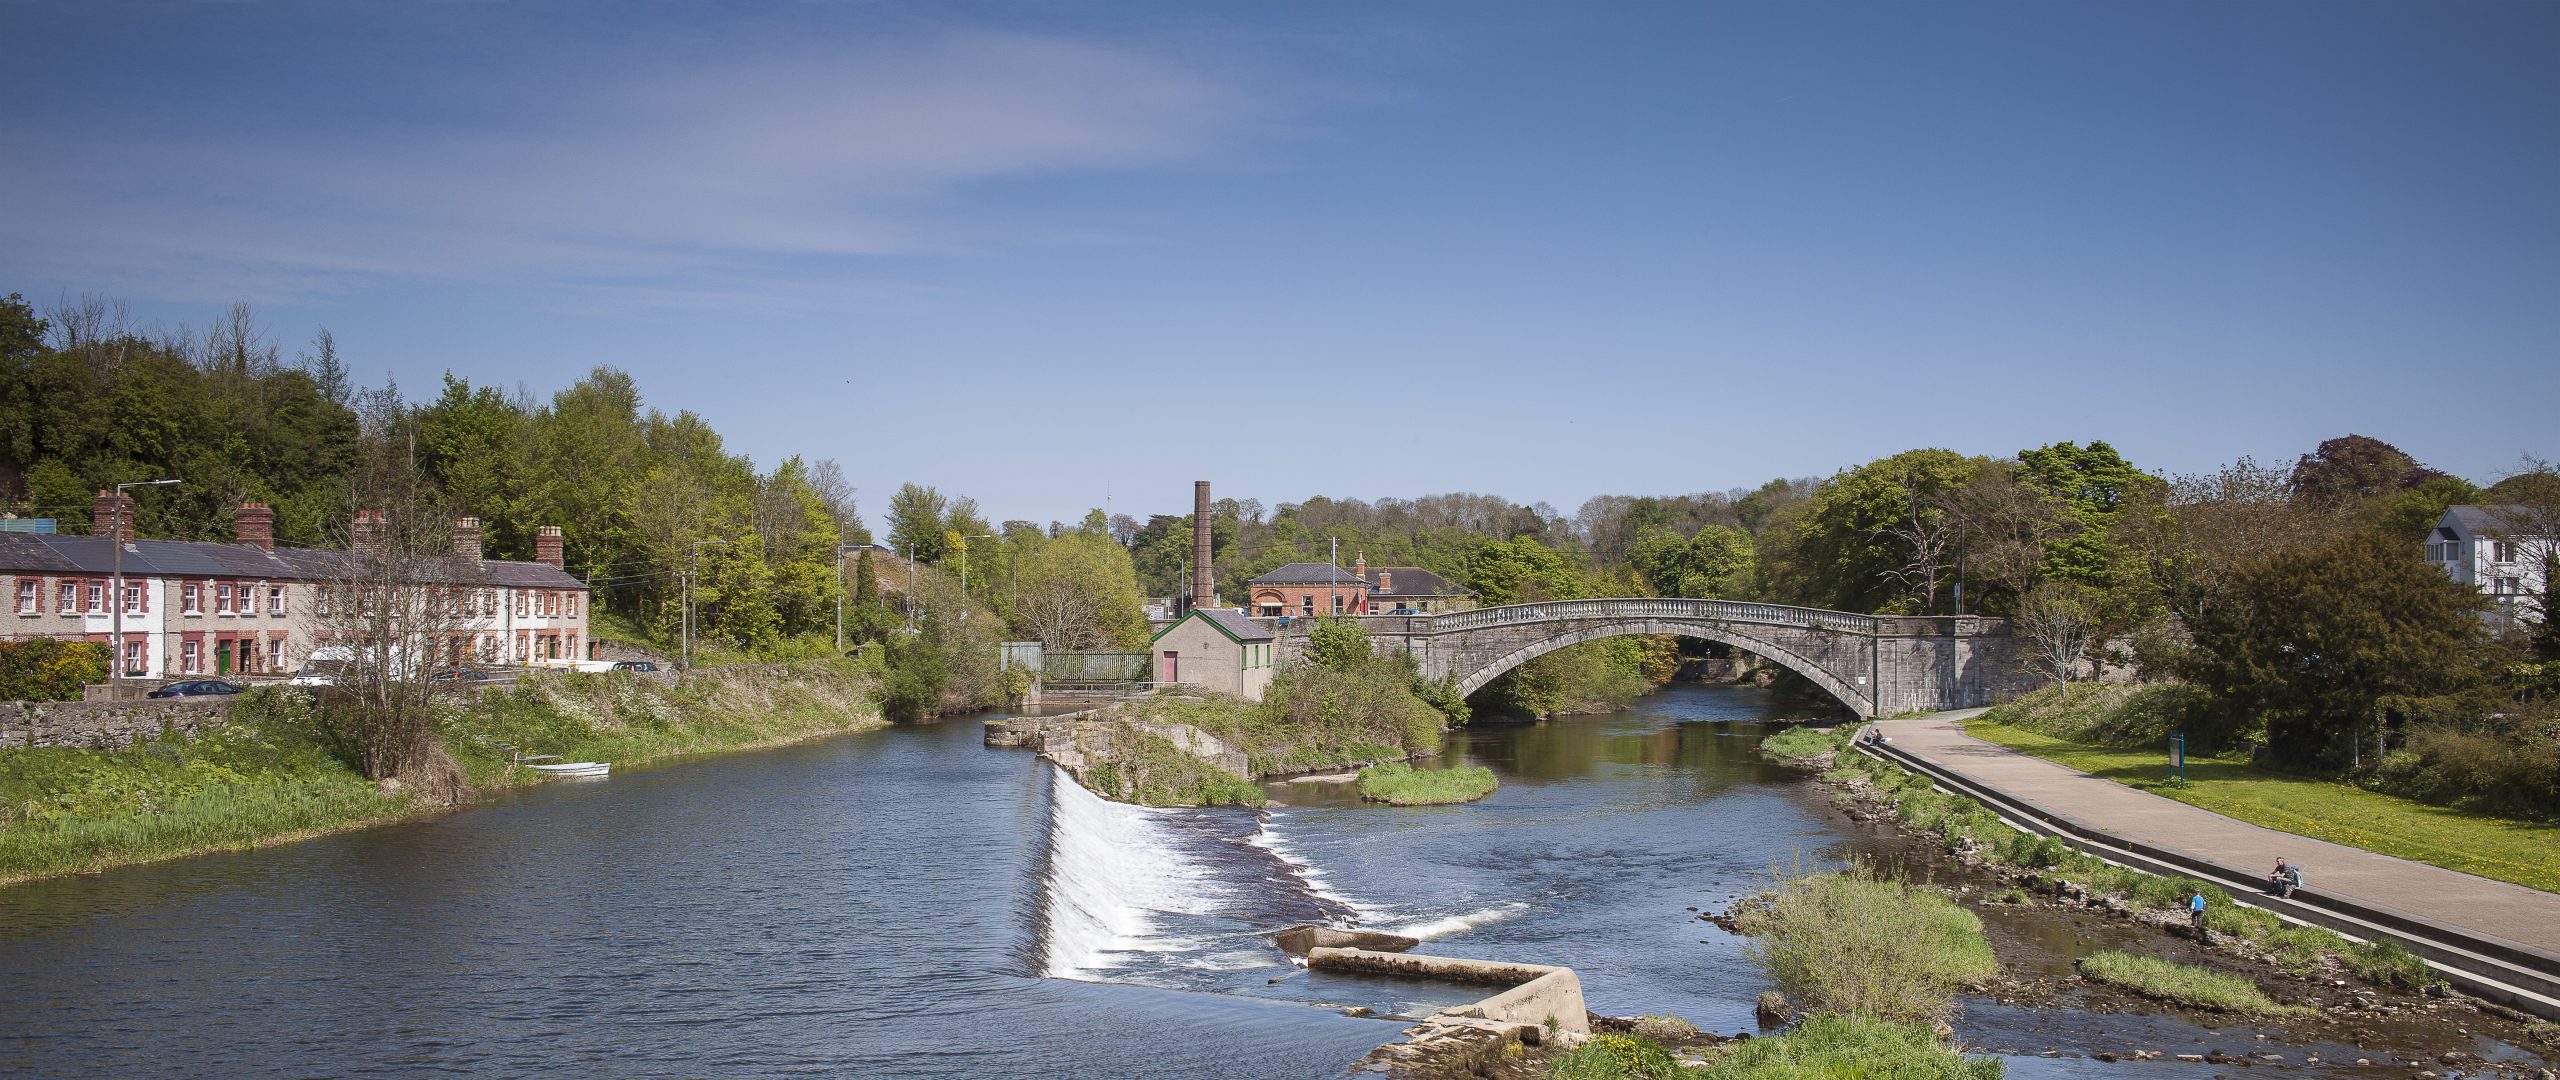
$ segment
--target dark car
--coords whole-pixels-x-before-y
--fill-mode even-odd
[[[219,680],[192,680],[167,684],[150,692],[148,698],[173,698],[199,696],[240,694],[245,690],[243,686]]]
[[[659,666],[653,662],[641,660],[615,662],[612,669],[616,671],[628,671],[648,673],[659,671]]]

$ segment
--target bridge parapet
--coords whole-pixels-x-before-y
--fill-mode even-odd
[[[1576,620],[1613,620],[1635,618],[1671,618],[1813,628],[1863,635],[1876,634],[1883,619],[1837,611],[1753,602],[1672,598],[1639,598],[1558,601],[1472,609],[1420,620],[1416,632],[1436,634],[1527,624],[1553,623]]]

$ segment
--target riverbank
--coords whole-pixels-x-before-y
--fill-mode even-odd
[[[242,696],[229,724],[190,736],[169,731],[120,750],[0,749],[0,885],[212,852],[250,849],[443,812],[455,808],[364,777],[330,754],[318,732],[310,691],[272,686]],[[883,725],[876,702],[876,676],[851,660],[708,669],[679,684],[631,674],[530,676],[510,686],[438,700],[441,739],[478,795],[555,779],[514,763],[518,751],[631,766],[683,756],[754,749]]]
[[[2560,826],[2429,804],[2331,779],[2261,768],[2240,757],[2189,755],[2182,782],[2171,782],[2166,735],[2187,706],[2179,698],[2196,692],[2176,686],[2080,687],[2068,701],[2049,689],[1994,708],[1964,724],[1969,735],[2076,770],[2255,825],[2550,892],[2560,892]]]
[[[1820,754],[1804,733],[1763,743],[1770,754],[1818,774],[1843,812],[1855,820],[1897,828],[1925,841],[1926,872],[1964,882],[1955,890],[1967,905],[1984,914],[2063,915],[2087,926],[2061,941],[2028,942],[2073,963],[2110,951],[2175,963],[2254,986],[2275,1007],[2250,1018],[2262,1031],[2308,1045],[2327,1043],[2353,1047],[2370,1060],[2449,1063],[2473,1052],[2480,1038],[2545,1054],[2560,1050],[2560,1029],[2503,1007],[2449,993],[2415,956],[2391,942],[2356,943],[2323,928],[2289,924],[2268,911],[2232,904],[2227,894],[2210,884],[2137,872],[2083,855],[2058,841],[2014,830],[1974,800],[1933,790],[1928,779],[1847,749],[1848,728],[1827,735]],[[1991,994],[2003,1005],[2065,1006],[2093,1012],[2163,1012],[2206,1028],[2231,1023],[2228,1012],[2192,1003],[2163,1003],[2156,995],[2109,987],[2083,969],[2068,966],[2006,981]],[[2187,926],[2184,898],[2200,892],[2207,897],[2209,941],[2198,942]]]

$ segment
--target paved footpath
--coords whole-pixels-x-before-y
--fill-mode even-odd
[[[1965,734],[1959,722],[1984,711],[1972,709],[1879,723],[1890,742],[1985,787],[2064,814],[2098,830],[2249,871],[2261,879],[2281,857],[2303,865],[2308,888],[2560,955],[2560,895],[2260,827],[2068,768]]]

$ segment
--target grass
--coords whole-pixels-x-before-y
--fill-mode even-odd
[[[236,702],[233,723],[191,737],[167,733],[122,750],[0,749],[0,884],[215,851],[250,849],[435,811],[404,793],[387,793],[332,756],[317,733],[310,695],[295,689],[262,687]],[[477,789],[490,790],[550,779],[510,764],[513,749],[628,765],[683,755],[767,746],[879,724],[870,673],[843,661],[702,677],[679,688],[629,675],[545,675],[475,696],[444,698],[438,719],[445,744]]]
[[[1763,739],[1759,747],[1765,754],[1783,761],[1794,763],[1808,762],[1844,748],[1848,736],[1847,731],[1831,732],[1804,726],[1795,726]]]
[[[1438,805],[1470,802],[1490,796],[1498,788],[1498,780],[1488,768],[1472,766],[1432,770],[1417,770],[1404,763],[1388,763],[1362,768],[1359,773],[1359,789],[1364,799],[1400,806]]]
[[[2297,1007],[2281,1005],[2266,996],[2253,981],[2243,977],[2191,965],[2116,951],[2101,951],[2079,961],[2080,971],[2091,980],[2115,986],[2144,996],[2194,1008],[2259,1015],[2298,1011]]]
[[[1549,1065],[1549,1080],[1680,1080],[1697,1075],[1697,1071],[1681,1067],[1667,1048],[1651,1039],[1637,1035],[1599,1034],[1559,1057]]]
[[[1253,782],[1228,773],[1179,748],[1174,742],[1125,720],[1114,725],[1110,733],[1111,759],[1089,768],[1083,779],[1106,798],[1152,806],[1193,806],[1230,805],[1260,807],[1265,800],[1263,790]]]
[[[2398,942],[2385,938],[2378,938],[2349,947],[2340,957],[2342,963],[2361,978],[2374,984],[2408,990],[2422,988],[2436,981],[2436,977],[2419,956]]]
[[[2171,785],[2165,742],[2113,745],[2111,732],[2145,730],[2142,725],[2118,721],[2038,715],[2028,705],[1998,708],[1966,724],[1966,731],[1990,742],[2263,827],[2548,891],[2560,893],[2560,827],[2488,816],[2423,803],[2330,780],[2264,769],[2237,759],[2188,757],[2185,784]],[[2117,693],[2129,703],[2117,713],[2142,710],[2145,698]],[[2104,700],[2087,690],[2093,704]]]
[[[1957,991],[1995,975],[1998,966],[1976,915],[1944,897],[1883,878],[1864,865],[1854,863],[1845,871],[1795,876],[1781,881],[1763,902],[1746,907],[1737,925],[1750,939],[1744,950],[1790,1000],[1809,1013],[1834,1013],[1899,1021],[1929,1021],[1947,1015]]]
[[[1999,1058],[1969,1057],[1937,1040],[1926,1026],[1834,1015],[1817,1015],[1785,1034],[1748,1040],[1722,1059],[1687,1074],[1688,1080],[1840,1080],[1869,1077],[1896,1080],[1998,1080],[2005,1071]]]

